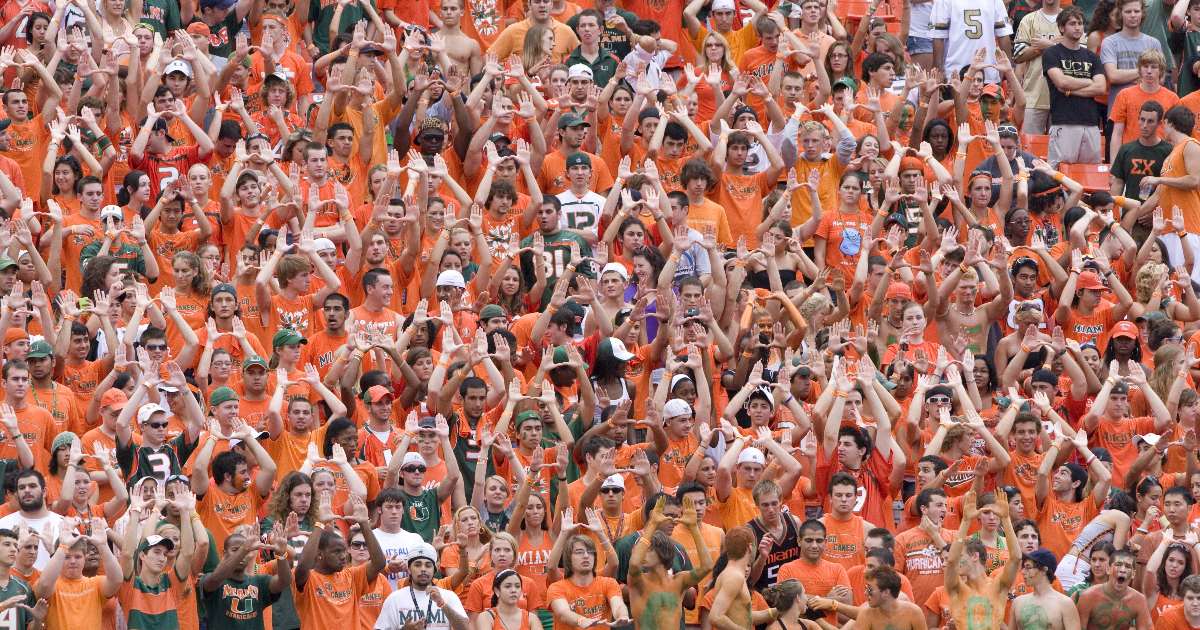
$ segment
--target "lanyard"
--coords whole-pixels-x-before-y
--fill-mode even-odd
[[[411,599],[413,600],[414,610],[419,611],[419,605],[417,602],[415,595],[415,590],[412,585],[410,578],[409,590]],[[432,599],[427,596],[427,605],[422,619],[426,620],[430,617],[432,608]]]
[[[52,403],[52,407],[48,409],[53,417],[57,418],[56,410],[57,412],[58,397],[57,392],[58,386],[55,382],[52,389],[53,394]],[[30,389],[36,404],[41,407],[46,408],[42,404],[38,397],[36,388],[31,387]]]

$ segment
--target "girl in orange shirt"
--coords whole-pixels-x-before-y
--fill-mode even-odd
[[[492,538],[492,532],[484,526],[478,510],[470,505],[461,507],[455,512],[452,527],[453,539],[460,543],[445,546],[442,553],[441,566],[443,573],[453,574],[459,571],[461,553],[465,552],[468,556],[468,581],[491,569],[489,546]],[[465,594],[466,588],[461,585],[454,591],[461,596]]]
[[[359,610],[359,625],[357,630],[372,630],[381,612],[383,601],[393,592],[386,572],[380,572],[376,577],[374,582],[368,584],[368,589],[361,594],[358,604]],[[370,560],[370,552],[359,525],[353,525],[348,538],[352,568],[364,565]]]

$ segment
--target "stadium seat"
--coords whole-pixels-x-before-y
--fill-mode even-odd
[[[1021,149],[1036,156],[1042,160],[1046,160],[1048,156],[1048,151],[1049,135],[1043,135],[1021,134],[1020,139]]]
[[[1058,168],[1063,174],[1082,185],[1085,192],[1091,193],[1100,190],[1108,190],[1110,186],[1110,177],[1108,164],[1070,164],[1062,163]]]

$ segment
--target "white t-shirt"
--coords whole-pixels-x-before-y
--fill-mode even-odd
[[[415,618],[422,618],[426,619],[425,630],[450,630],[449,620],[443,610],[431,601],[425,592],[408,587],[394,591],[384,602],[381,612],[374,626],[375,630],[399,630],[407,622]],[[439,589],[445,605],[451,608],[465,619],[466,613],[457,595],[447,589]]]
[[[48,522],[51,526],[50,533],[53,538],[57,543],[59,532],[59,528],[63,519],[61,515],[51,512],[46,517],[35,519],[24,518],[19,511],[0,518],[0,528],[16,530],[20,524],[25,523],[37,533],[41,533]],[[34,563],[34,569],[42,570],[49,561],[50,555],[47,551],[44,544],[38,544],[38,556]]]
[[[947,40],[945,44],[945,67],[956,71],[972,63],[976,50],[984,47],[987,51],[986,64],[995,64],[996,38],[1013,35],[1011,21],[1004,5],[1000,0],[934,0],[928,29],[930,38]],[[1000,76],[994,68],[989,67],[984,70],[985,83],[998,83]]]
[[[402,530],[394,534],[385,532],[377,527],[373,532],[385,556],[390,559],[398,555],[402,558],[406,558],[410,549],[425,542],[418,534]],[[408,573],[387,573],[393,592],[396,588],[397,581],[402,578],[407,577]]]
[[[598,221],[607,199],[603,196],[588,189],[582,197],[576,197],[569,189],[556,195],[562,206],[560,216],[560,229],[588,230],[598,233]]]

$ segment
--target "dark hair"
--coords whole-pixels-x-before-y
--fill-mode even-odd
[[[501,586],[506,579],[513,576],[517,576],[523,585],[523,579],[514,569],[506,569],[496,572],[493,581],[493,593],[491,599],[491,603],[492,607],[497,606]],[[592,8],[591,11],[596,12]]]
[[[706,160],[699,158],[694,158],[684,163],[680,170],[680,175],[679,180],[682,186],[686,187],[689,182],[695,179],[701,178],[706,180],[707,184],[706,188],[711,188],[714,183],[714,175],[711,167]]]
[[[914,506],[918,514],[921,514],[922,508],[929,506],[934,498],[939,496],[943,498],[947,498],[947,493],[943,490],[939,488],[925,488],[917,495]]]
[[[470,389],[483,389],[485,393],[489,390],[487,382],[480,378],[475,376],[470,376],[464,379],[459,388],[459,395],[465,397]]]
[[[1056,20],[1057,27],[1061,31],[1064,29],[1068,21],[1073,18],[1077,18],[1086,25],[1087,19],[1083,11],[1078,7],[1071,5],[1062,8]],[[1100,10],[1097,7],[1097,12]],[[1105,14],[1107,17],[1107,10]]]
[[[833,487],[838,486],[850,486],[856,489],[860,486],[859,485],[856,478],[848,473],[844,472],[838,472],[831,476],[827,486],[828,491],[831,495]]]
[[[581,446],[581,453],[585,458],[589,456],[594,457],[602,450],[606,449],[615,448],[616,444],[612,439],[602,435],[597,434],[589,437],[584,440]]]
[[[939,474],[950,466],[945,459],[938,455],[924,455],[918,460],[918,464],[923,463],[930,463],[934,470],[935,474]]]
[[[381,509],[385,504],[392,503],[405,503],[405,498],[404,494],[399,488],[393,487],[389,487],[380,490],[376,497],[374,504],[377,509]]]
[[[892,597],[898,597],[901,590],[902,584],[900,576],[892,567],[884,565],[867,571],[863,577],[867,580],[874,581],[878,587],[882,590],[890,592]]]
[[[820,520],[810,519],[804,521],[800,526],[797,532],[798,537],[802,539],[807,531],[820,531],[823,537],[827,532],[827,528]]]
[[[122,181],[122,189],[117,192],[116,200],[118,205],[123,206],[127,206],[131,199],[132,193],[140,189],[139,184],[141,178],[148,175],[146,172],[139,170],[131,170],[125,176]]]
[[[212,461],[211,466],[213,474],[213,480],[218,485],[224,482],[226,478],[232,479],[235,475],[238,466],[247,463],[245,456],[232,450],[219,453]],[[193,474],[204,474],[201,470]]]
[[[1086,27],[1087,32],[1098,32],[1102,33],[1108,30],[1111,25],[1110,14],[1117,4],[1112,0],[1100,0],[1094,10],[1092,18]]]
[[[867,558],[874,558],[880,561],[883,566],[895,567],[895,558],[894,553],[891,549],[883,548],[875,548],[868,550],[865,554]]]
[[[868,55],[863,61],[861,65],[861,77],[864,82],[869,82],[871,74],[878,71],[884,64],[893,64],[895,67],[895,60],[889,55],[885,53],[873,52]]]
[[[1195,502],[1190,490],[1182,486],[1172,486],[1166,489],[1163,496],[1164,500],[1168,496],[1177,494],[1182,496],[1185,503],[1190,506]]]
[[[884,549],[893,550],[895,546],[895,535],[889,530],[883,527],[877,527],[870,529],[867,533],[866,538],[879,538]]]
[[[348,429],[353,430],[357,433],[357,425],[352,421],[344,417],[333,419],[327,426],[322,447],[322,455],[327,458],[332,456],[332,446],[337,436],[343,433]],[[346,453],[347,458],[354,458],[356,454],[350,453]]]
[[[1184,106],[1176,105],[1167,110],[1163,118],[1163,123],[1170,123],[1172,127],[1178,132],[1186,136],[1191,135],[1196,123],[1196,116],[1191,110]]]
[[[66,165],[72,170],[75,179],[72,188],[72,193],[78,193],[80,181],[83,176],[82,169],[78,158],[72,155],[67,155],[58,157],[54,161],[54,170],[60,165]],[[52,194],[58,195],[62,193],[57,184],[53,182],[52,190]]]

